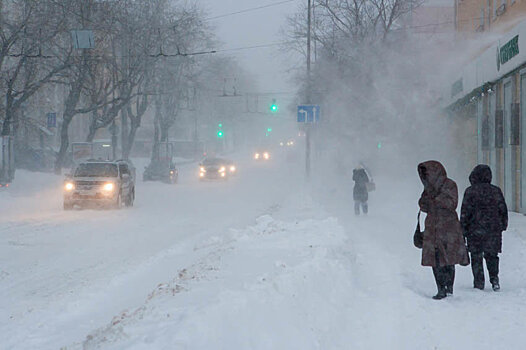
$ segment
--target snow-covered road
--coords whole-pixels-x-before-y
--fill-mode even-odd
[[[237,227],[243,227],[253,222],[256,217],[273,212],[287,195],[298,188],[292,171],[284,172],[279,169],[263,165],[254,167],[247,161],[241,164],[239,176],[227,182],[199,182],[196,178],[196,165],[189,165],[181,168],[180,183],[174,186],[158,183],[143,183],[139,180],[137,186],[137,198],[134,208],[119,211],[87,210],[66,212],[62,211],[61,178],[53,175],[36,174],[20,171],[10,191],[1,193],[0,243],[0,333],[4,335],[1,348],[26,348],[53,349],[84,338],[86,334],[124,309],[139,304],[157,283],[170,279],[180,266],[192,263],[201,252],[193,250],[196,242]]]
[[[376,177],[378,189],[372,196],[370,216],[357,218],[351,215],[350,184],[329,176],[315,176],[311,187],[303,186],[300,166],[259,166],[244,162],[239,177],[225,183],[198,183],[192,165],[182,170],[180,185],[138,182],[136,207],[120,211],[61,211],[60,178],[39,174],[39,181],[33,181],[30,173],[19,172],[21,186],[0,198],[3,214],[0,220],[0,332],[3,336],[0,348],[7,349],[258,349],[523,349],[526,337],[526,233],[524,216],[511,215],[511,228],[504,236],[504,253],[501,259],[501,293],[473,290],[470,267],[457,267],[455,297],[436,302],[430,298],[436,292],[431,270],[420,266],[420,251],[411,246],[420,187],[416,178],[394,183]]]

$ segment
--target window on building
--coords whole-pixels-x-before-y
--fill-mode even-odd
[[[493,6],[492,11],[493,9],[492,14],[494,20],[497,16],[496,12],[498,5],[498,1],[500,0],[492,0],[492,4]]]
[[[484,30],[485,20],[485,10],[483,6],[481,9],[479,24],[479,28],[481,29],[482,32]]]

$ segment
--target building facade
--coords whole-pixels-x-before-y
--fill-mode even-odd
[[[456,127],[466,133],[463,148],[473,153],[471,166],[478,162],[490,165],[494,175],[493,182],[502,189],[510,210],[518,212],[526,213],[526,141],[526,80],[526,18],[506,32],[497,36],[493,43],[459,70],[457,77],[453,80],[447,91],[447,108],[453,120],[457,120]],[[460,122],[465,124],[459,128]]]
[[[521,20],[526,12],[526,0],[454,0],[455,8],[455,29],[462,37],[473,37],[476,33],[499,32],[506,32]]]

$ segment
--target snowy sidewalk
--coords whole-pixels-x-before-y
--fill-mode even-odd
[[[350,327],[351,331],[345,335],[352,349],[419,349],[445,350],[464,349],[490,350],[499,349],[523,349],[526,342],[526,216],[510,213],[510,227],[503,235],[503,251],[501,255],[500,274],[502,290],[497,294],[486,285],[484,292],[472,288],[473,279],[470,267],[456,267],[455,289],[454,296],[440,301],[430,299],[437,292],[431,268],[420,266],[421,251],[412,245],[412,236],[416,224],[417,202],[422,189],[418,182],[399,183],[393,185],[392,180],[377,178],[378,191],[371,195],[369,217],[354,217],[352,203],[348,195],[351,191],[340,188],[329,197],[325,186],[316,196],[344,227],[351,243],[351,250],[356,259],[351,266],[353,281],[351,294],[355,325]]]

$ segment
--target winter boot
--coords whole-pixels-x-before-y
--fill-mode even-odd
[[[490,283],[491,281],[493,291],[498,292],[496,291],[500,291],[500,286],[498,277],[492,277]]]
[[[479,283],[475,282],[473,288],[477,289],[484,290],[484,283]]]
[[[431,297],[435,300],[439,300],[443,299],[447,297],[446,288],[444,287],[440,287],[442,288],[439,288],[438,292],[435,296]]]
[[[453,285],[447,285],[446,288],[446,294],[449,295],[453,295]]]
[[[495,254],[496,255],[490,254],[486,254],[485,259],[486,257],[486,263],[490,277],[490,282],[494,291],[499,291],[500,289],[499,279],[498,275],[499,271],[499,257]]]

